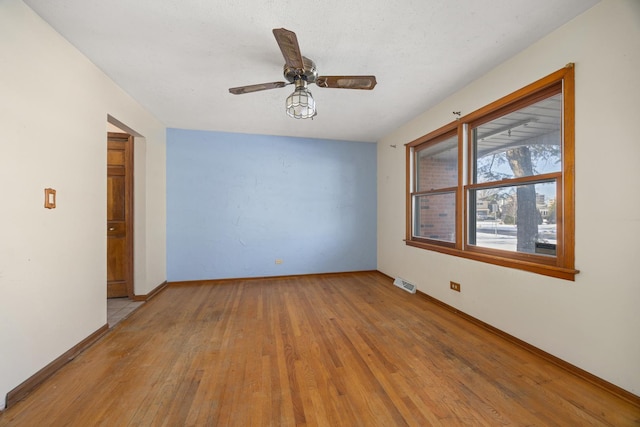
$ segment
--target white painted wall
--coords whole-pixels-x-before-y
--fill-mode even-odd
[[[604,0],[599,4],[378,142],[378,269],[391,276],[400,276],[417,284],[420,290],[436,298],[635,394],[640,394],[640,195],[640,142],[638,127],[640,113],[640,2],[636,0]],[[453,120],[453,111],[460,111],[464,115],[561,68],[568,62],[576,62],[576,265],[580,271],[574,283],[409,247],[404,244],[405,222],[405,144]],[[462,293],[449,291],[449,280],[461,283]]]
[[[165,127],[120,89],[95,66],[19,0],[0,0],[0,353],[0,410],[8,392],[106,323],[106,132],[108,114],[125,124],[142,137],[136,138],[135,213],[135,294],[146,294],[165,280]],[[45,187],[57,189],[57,209],[50,210],[43,208]]]

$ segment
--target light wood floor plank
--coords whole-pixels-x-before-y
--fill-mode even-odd
[[[171,286],[139,309],[27,397],[0,415],[0,426],[376,426],[486,426],[509,425],[570,426],[578,425],[615,426],[640,425],[640,408],[609,393],[433,303],[394,287],[387,276],[373,272],[266,279],[241,280]]]

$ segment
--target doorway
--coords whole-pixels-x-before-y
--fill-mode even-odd
[[[107,298],[134,298],[133,278],[133,136],[126,133],[108,132],[107,137],[107,274]]]

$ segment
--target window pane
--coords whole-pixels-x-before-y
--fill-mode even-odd
[[[561,121],[562,117],[562,95],[558,94],[473,128],[473,140],[476,160],[474,182],[479,183],[497,181],[502,179],[522,177],[561,171],[562,161]]]
[[[414,196],[413,200],[414,212],[414,225],[413,232],[415,237],[451,242],[455,242],[455,225],[456,197],[455,192],[444,193]]]
[[[445,140],[437,143],[417,150],[415,154],[416,160],[416,192],[438,189],[448,188],[457,186],[458,178],[458,141],[457,134]]]
[[[469,243],[481,247],[528,253],[534,253],[554,256],[556,252],[556,181],[551,182],[478,190],[470,190],[469,200],[475,200],[475,207],[470,207],[470,218],[476,217],[475,223],[469,225]]]

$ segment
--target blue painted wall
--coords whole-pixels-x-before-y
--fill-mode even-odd
[[[271,276],[365,270],[376,269],[376,144],[366,143],[174,129],[167,129],[167,276],[169,281]],[[283,264],[275,265],[275,259],[283,259]]]

